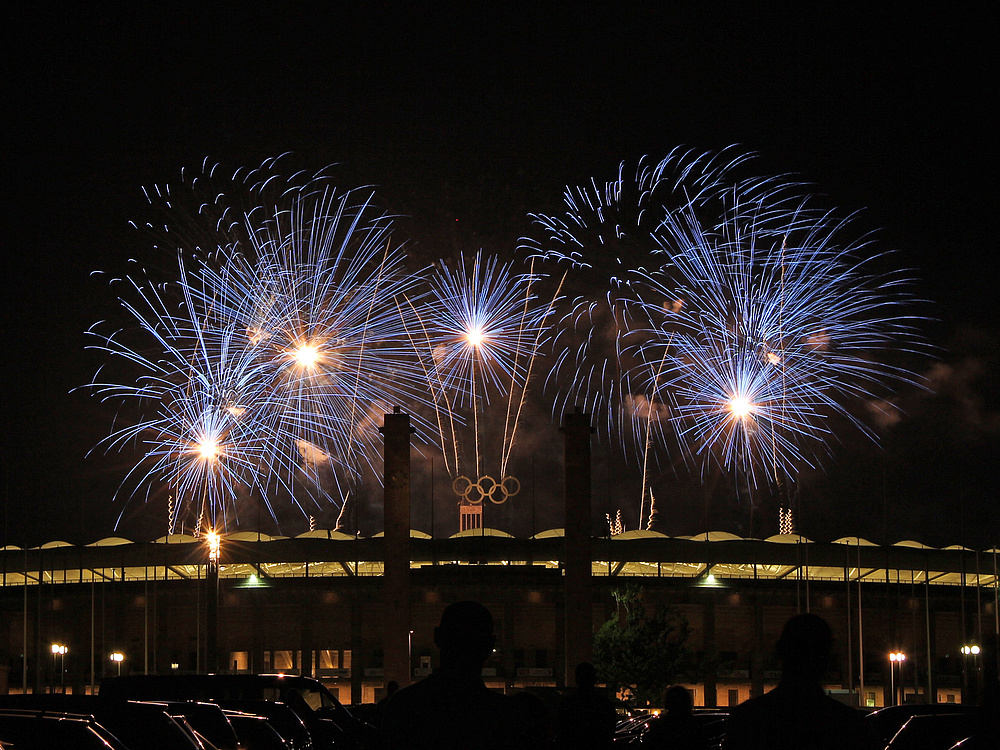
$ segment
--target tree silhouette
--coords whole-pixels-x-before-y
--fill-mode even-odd
[[[641,601],[642,587],[632,583],[616,588],[612,592],[616,602],[616,612],[599,629],[594,637],[593,656],[599,679],[624,697],[632,704],[642,706],[658,703],[664,689],[682,678],[691,677],[698,671],[697,659],[685,644],[691,632],[686,619],[677,608],[659,606],[650,614]]]

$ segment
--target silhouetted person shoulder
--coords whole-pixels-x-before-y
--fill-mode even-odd
[[[667,689],[664,695],[664,711],[656,718],[651,721],[649,727],[642,737],[641,744],[644,749],[657,750],[707,750],[709,743],[703,728],[693,715],[693,705],[689,691],[682,686],[676,685]]]
[[[433,636],[440,651],[440,666],[432,675],[413,685],[401,689],[386,702],[383,718],[382,745],[385,750],[511,750],[524,747],[525,723],[517,721],[520,713],[516,704],[503,695],[487,688],[481,677],[482,669],[495,644],[493,621],[489,611],[477,602],[465,601],[447,606]]]
[[[379,729],[382,725],[383,717],[386,706],[389,700],[399,689],[399,684],[394,680],[390,680],[386,686],[386,693],[384,697],[378,701],[372,713],[371,723]]]
[[[566,695],[560,704],[556,730],[557,747],[561,750],[583,750],[612,748],[614,731],[617,721],[617,715],[613,706],[606,696],[596,690],[596,671],[594,666],[586,661],[576,666],[575,672],[576,690]]]
[[[764,695],[744,702],[732,710],[723,749],[728,750],[812,750],[873,749],[878,747],[860,712],[828,696],[822,689],[821,681],[828,665],[832,647],[832,632],[826,621],[814,614],[800,614],[790,619],[785,625],[777,645],[777,654],[782,664],[782,678],[778,686]]]
[[[521,691],[509,696],[515,708],[516,720],[523,725],[524,730],[521,734],[524,742],[522,750],[551,750],[553,739],[549,711],[543,700],[538,696],[526,691]]]

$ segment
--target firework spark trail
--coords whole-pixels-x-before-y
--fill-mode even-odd
[[[660,315],[658,344],[649,330],[647,348],[673,350],[670,370],[661,387],[674,401],[673,425],[680,441],[705,471],[708,457],[732,467],[738,461],[754,485],[765,475],[794,477],[801,465],[815,466],[828,447],[831,417],[841,416],[871,437],[870,431],[852,415],[848,405],[859,399],[872,399],[888,386],[918,381],[909,371],[878,362],[873,356],[892,348],[920,349],[913,319],[902,308],[911,301],[905,273],[883,276],[867,272],[870,261],[853,260],[866,243],[839,242],[847,223],[804,209],[788,215],[784,229],[770,215],[764,223],[731,221],[716,231],[704,231],[691,211],[678,212],[660,226],[675,251],[670,269],[649,276],[645,293],[651,318]]]
[[[543,320],[548,309],[540,306],[532,290],[534,274],[515,273],[510,263],[504,264],[480,251],[468,261],[462,254],[453,268],[444,263],[430,278],[431,294],[421,320],[433,364],[433,381],[439,392],[457,394],[456,407],[471,407],[475,446],[475,471],[478,478],[482,468],[480,448],[480,421],[484,405],[489,405],[491,394],[508,395],[504,431],[504,446],[515,443],[516,423],[512,425],[510,401],[515,391],[523,391],[537,350],[544,338]],[[458,445],[452,440],[455,453],[455,472],[459,471]],[[501,460],[501,470],[509,451],[505,446]]]
[[[565,189],[563,215],[530,215],[542,238],[524,238],[520,248],[549,268],[562,266],[569,274],[567,301],[554,340],[554,364],[546,381],[557,414],[579,404],[603,423],[602,431],[643,465],[645,489],[652,449],[672,444],[683,460],[704,470],[712,461],[732,467],[737,459],[756,469],[747,477],[756,483],[765,456],[775,477],[818,462],[831,438],[831,417],[844,417],[866,431],[850,413],[849,402],[872,397],[891,385],[918,381],[911,372],[878,361],[890,349],[922,350],[913,318],[903,308],[913,302],[906,273],[884,277],[869,270],[878,256],[865,258],[868,242],[848,240],[851,221],[815,207],[804,184],[784,177],[737,177],[750,156],[729,150],[716,155],[677,150],[653,168],[641,160],[632,179],[621,166],[616,180]]]
[[[189,296],[176,313],[170,311],[163,294],[175,290],[127,280],[138,301],[134,303],[122,299],[122,305],[136,323],[139,337],[124,329],[105,336],[95,327],[88,332],[102,340],[98,346],[113,360],[123,360],[140,371],[132,382],[102,381],[100,370],[89,387],[103,400],[135,405],[142,411],[137,421],[123,415],[126,426],[114,428],[102,445],[117,450],[137,442],[145,454],[128,474],[121,486],[140,485],[154,478],[169,476],[178,496],[185,499],[199,517],[208,509],[214,524],[218,512],[233,504],[238,486],[255,487],[260,486],[259,466],[266,453],[263,445],[246,427],[238,394],[252,394],[258,381],[258,366],[251,351],[240,345],[236,330],[213,328],[193,307]],[[181,277],[191,275],[181,261]],[[147,346],[156,353],[149,356]]]
[[[620,443],[622,450],[647,464],[647,429],[662,430],[658,419],[649,419],[650,394],[641,392],[642,383],[632,382],[648,361],[642,345],[646,331],[653,325],[641,295],[647,274],[657,272],[670,261],[672,249],[664,245],[659,227],[671,211],[691,206],[711,213],[732,184],[741,184],[741,193],[769,200],[777,212],[794,192],[794,183],[774,177],[739,181],[733,174],[752,157],[731,148],[716,155],[677,148],[657,164],[641,159],[631,177],[621,164],[616,179],[600,185],[594,180],[587,186],[567,187],[563,196],[565,212],[559,215],[530,214],[542,238],[522,238],[521,249],[546,268],[562,268],[566,273],[566,290],[553,341],[554,360],[544,386],[553,396],[553,416],[578,406],[595,416],[602,435]]]
[[[516,415],[512,414],[515,393],[518,389],[516,381],[512,377],[508,395],[502,444],[503,448],[501,457],[499,474],[501,481],[506,474],[507,461],[514,442],[514,436],[516,432],[517,418],[520,414],[520,410],[527,392],[527,387],[520,389],[519,406]],[[529,282],[525,284],[524,297],[524,304],[521,314],[522,325],[519,329],[514,350],[514,357],[517,362],[521,351],[522,340],[524,336],[523,325],[531,308],[531,301],[532,283],[535,277],[533,272],[534,266],[534,260],[530,263],[528,275]],[[530,368],[534,358],[532,356],[524,375],[525,386],[530,378]],[[537,336],[534,346],[533,351],[537,351]],[[537,335],[541,335],[541,326]]]
[[[531,343],[530,353],[524,379],[524,385],[520,390],[517,409],[511,421],[511,405],[516,384],[512,383],[504,435],[504,451],[502,456],[500,473],[501,479],[507,475],[507,468],[515,443],[514,439],[527,398],[528,392],[527,384],[531,381],[533,369],[538,355],[542,348],[543,338],[546,333],[545,321],[549,319],[559,298],[566,275],[565,272],[550,301],[538,317],[536,322],[537,330]],[[525,290],[525,306],[523,312],[523,321],[527,321],[529,316],[532,284],[537,278],[534,271],[534,262],[532,262],[529,274],[532,282],[528,284]],[[510,424],[509,435],[507,428],[508,422]],[[522,332],[525,327],[522,323]],[[520,348],[520,336],[518,350]]]
[[[649,462],[653,447],[654,421],[656,409],[654,400],[657,394],[657,383],[667,362],[671,343],[669,337],[663,349],[664,353],[653,377],[650,390],[650,400],[647,407],[648,412],[645,431],[645,443],[643,451],[642,468],[642,486],[640,494],[640,507],[639,520],[643,518],[643,505],[648,490],[650,497],[651,515],[653,505],[652,490],[648,487],[649,481]]]
[[[125,333],[102,337],[102,348],[115,359],[123,359],[144,372],[138,379],[92,383],[89,387],[104,398],[132,404],[140,413],[134,424],[115,431],[104,444],[120,449],[130,442],[141,442],[146,453],[129,475],[141,484],[161,481],[172,485],[180,503],[208,508],[213,525],[234,506],[237,492],[258,490],[264,503],[275,489],[286,491],[297,505],[299,488],[313,500],[337,501],[379,461],[378,414],[400,404],[425,405],[425,378],[405,335],[412,322],[398,301],[414,292],[419,279],[405,270],[403,252],[391,244],[391,218],[373,208],[370,197],[360,191],[338,192],[324,174],[286,179],[270,172],[276,164],[267,161],[260,169],[238,174],[222,190],[215,188],[214,170],[206,170],[192,181],[210,187],[212,198],[185,215],[182,204],[168,188],[154,191],[168,213],[184,216],[175,229],[168,224],[160,240],[178,247],[181,256],[179,282],[166,288],[180,301],[162,299],[153,284],[131,284],[141,303],[121,302],[145,340],[142,346],[127,346]],[[206,442],[223,448],[207,448],[196,461],[178,461]],[[418,416],[413,420],[423,438],[434,433]],[[200,441],[191,436],[199,431],[209,436]]]
[[[496,394],[507,396],[500,473],[505,473],[537,353],[546,344],[555,352],[545,383],[555,388],[554,414],[580,404],[604,423],[603,432],[642,462],[644,498],[656,451],[676,442],[690,465],[739,465],[754,482],[767,455],[775,478],[816,462],[831,438],[830,415],[853,420],[847,402],[874,397],[885,385],[916,380],[908,371],[877,362],[886,348],[920,348],[913,323],[901,306],[910,302],[906,274],[880,278],[862,258],[865,242],[841,242],[850,224],[813,208],[797,183],[778,177],[739,179],[734,174],[750,157],[730,151],[715,155],[678,150],[654,166],[641,160],[632,179],[620,167],[615,181],[566,189],[564,216],[532,215],[544,239],[523,241],[532,269],[524,275],[482,253],[432,274],[428,287],[406,269],[402,248],[392,246],[392,218],[374,209],[368,190],[337,191],[326,172],[281,177],[276,159],[223,180],[207,164],[189,183],[197,208],[166,186],[146,193],[173,218],[159,233],[163,244],[180,255],[178,282],[162,286],[135,280],[121,302],[136,330],[99,335],[104,352],[139,375],[93,380],[92,391],[125,407],[119,425],[103,444],[116,450],[135,443],[145,452],[125,483],[172,485],[180,504],[224,523],[239,494],[258,491],[264,501],[276,489],[337,502],[379,462],[378,413],[403,403],[413,407],[418,437],[431,445],[440,439],[449,473],[459,473],[459,406],[473,409],[476,473],[481,469],[479,437],[482,408]],[[434,426],[419,415],[423,407],[433,411]]]
[[[451,403],[451,397],[447,390],[443,387],[437,367],[433,364],[433,356],[426,358],[418,355],[417,360],[420,364],[424,377],[431,392],[431,399],[446,470],[453,477],[458,474],[457,429],[457,414]],[[421,330],[422,337],[418,340],[408,327],[406,334],[408,341],[415,352],[428,351],[433,353],[433,346],[430,334],[418,308],[405,294],[403,300]],[[449,454],[447,448],[449,442],[454,448],[455,467],[448,466]],[[445,434],[444,422],[447,422],[450,439]],[[430,368],[426,363],[428,359],[432,362]]]
[[[249,233],[253,262],[232,265],[229,278],[217,286],[233,294],[227,314],[241,325],[258,348],[271,389],[261,405],[258,422],[276,456],[290,458],[275,465],[291,477],[300,471],[317,487],[323,472],[331,472],[341,495],[366,467],[373,470],[380,452],[376,432],[364,426],[395,404],[420,402],[422,377],[403,335],[406,326],[395,298],[411,291],[417,280],[405,272],[402,253],[389,249],[389,218],[373,212],[367,198],[356,204],[352,193],[339,195],[326,189],[293,197],[290,209],[254,213],[255,225]]]

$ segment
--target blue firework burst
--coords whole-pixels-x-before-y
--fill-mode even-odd
[[[264,503],[282,489],[298,504],[303,496],[339,504],[352,486],[378,465],[381,445],[377,431],[382,415],[396,405],[428,403],[425,376],[406,334],[415,326],[407,300],[419,299],[417,276],[406,271],[403,250],[391,239],[391,219],[372,205],[370,191],[337,191],[326,174],[285,180],[268,161],[260,169],[238,174],[219,190],[214,169],[205,170],[191,182],[192,195],[214,195],[191,211],[166,187],[150,194],[178,219],[160,237],[175,246],[181,258],[177,279],[162,287],[141,279],[128,285],[137,302],[121,298],[135,325],[102,339],[101,348],[133,370],[117,381],[95,380],[91,387],[103,397],[131,406],[132,420],[105,441],[110,448],[139,443],[141,458],[130,476],[140,485],[162,481],[202,518],[207,512],[213,525],[233,507],[238,494],[258,490]],[[426,437],[433,433],[418,417],[417,426]]]
[[[646,467],[667,445],[674,458],[704,468],[711,463],[743,468],[754,481],[780,473],[792,477],[800,466],[817,462],[833,437],[832,421],[843,418],[865,431],[850,403],[872,398],[896,384],[918,380],[910,371],[883,363],[887,350],[922,348],[910,306],[910,280],[905,272],[884,276],[870,270],[875,257],[865,240],[850,240],[851,224],[818,207],[803,183],[783,177],[741,177],[749,157],[732,149],[716,155],[677,150],[654,167],[641,160],[633,177],[620,168],[616,180],[565,189],[562,215],[531,215],[540,236],[521,245],[553,277],[566,274],[566,304],[561,309],[548,383],[556,413],[580,404],[603,422],[603,432]]]
[[[504,401],[499,472],[503,473],[513,445],[529,378],[537,355],[548,334],[545,322],[551,310],[551,303],[539,299],[534,290],[535,274],[515,271],[512,263],[503,263],[479,250],[471,259],[461,254],[453,265],[442,261],[428,279],[430,291],[420,312],[421,331],[414,337],[416,349],[424,351],[428,380],[437,401],[443,406],[439,418],[443,445],[457,447],[455,412],[464,408],[471,410],[471,422],[475,437],[475,466],[467,469],[478,474],[480,470],[481,422],[485,408],[493,401]],[[446,461],[449,472],[460,473],[458,450]],[[493,429],[500,431],[499,418]]]

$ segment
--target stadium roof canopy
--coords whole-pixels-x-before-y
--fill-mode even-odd
[[[886,547],[855,536],[828,542],[817,542],[795,535],[776,535],[764,540],[742,538],[726,532],[710,532],[692,537],[669,537],[653,531],[630,531],[616,536],[591,539],[593,576],[597,577],[650,577],[688,579],[695,585],[711,585],[728,579],[887,582],[998,587],[998,549],[970,550],[956,545],[938,550],[908,539]],[[120,537],[109,537],[81,547],[57,540],[30,549],[8,546],[0,551],[0,571],[3,586],[102,581],[196,579],[204,577],[208,561],[205,540],[185,534],[174,534],[149,542],[133,542]],[[381,535],[372,538],[356,537],[332,530],[314,530],[292,538],[244,531],[222,536],[220,574],[223,578],[381,576],[384,569],[385,538]],[[545,531],[525,540],[495,529],[485,528],[460,533],[448,538],[433,538],[421,531],[411,530],[411,569],[439,565],[489,565],[562,568],[565,545],[562,528]]]

